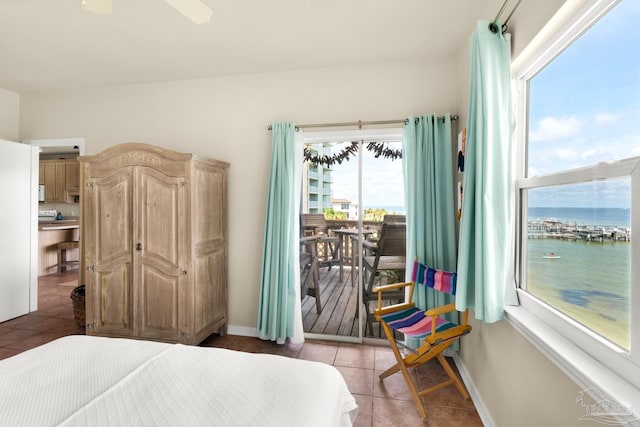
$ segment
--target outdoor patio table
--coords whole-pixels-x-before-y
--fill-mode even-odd
[[[354,284],[354,272],[357,267],[357,258],[355,257],[356,251],[352,249],[350,254],[350,246],[347,240],[353,237],[356,239],[360,231],[356,228],[351,228],[349,229],[333,229],[332,231],[339,236],[339,239],[337,247],[338,255],[340,260],[339,269],[339,275],[340,283],[343,283],[343,266],[345,261],[351,266],[352,272],[351,277],[352,287]],[[373,229],[362,229],[361,233],[364,239],[368,235],[375,233],[377,231]]]

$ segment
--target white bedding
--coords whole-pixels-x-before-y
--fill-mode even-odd
[[[351,426],[358,407],[343,378],[335,368],[325,364],[265,354],[253,354],[228,350],[133,340],[82,336],[69,336],[25,352],[0,362],[0,425],[5,426],[139,426],[174,425],[195,426]]]

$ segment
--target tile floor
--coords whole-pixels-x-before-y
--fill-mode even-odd
[[[400,374],[396,374],[380,382],[377,375],[392,364],[394,360],[391,350],[383,346],[359,345],[311,340],[299,345],[288,344],[278,345],[255,338],[229,335],[222,337],[214,335],[203,342],[202,346],[220,347],[256,353],[268,353],[332,364],[342,373],[359,406],[356,426],[426,426],[430,427],[483,426],[471,400],[463,399],[453,386],[446,387],[430,394],[425,399],[429,418],[427,423],[422,422]],[[76,271],[41,277],[39,281],[39,311],[0,324],[0,360],[63,336],[85,332],[75,325],[71,301],[69,297],[73,287],[59,285],[73,279]],[[431,362],[415,370],[413,374],[421,386],[428,386],[447,376],[437,362]]]

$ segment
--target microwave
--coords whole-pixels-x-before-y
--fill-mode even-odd
[[[44,202],[45,200],[45,185],[38,185],[38,201],[40,202]]]

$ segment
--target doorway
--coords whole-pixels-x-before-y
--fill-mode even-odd
[[[37,266],[38,288],[42,279],[46,279],[47,283],[55,282],[59,288],[69,293],[79,284],[79,261],[79,250],[76,244],[66,245],[62,251],[63,261],[68,263],[61,268],[58,268],[58,247],[60,242],[78,242],[80,234],[79,183],[79,168],[77,157],[84,154],[85,146],[84,138],[56,138],[52,139],[30,139],[22,143],[38,147],[39,155],[39,170],[38,185],[45,188],[45,199],[38,202],[37,216],[37,254],[33,263]],[[52,178],[55,184],[51,184]]]
[[[402,128],[320,132],[304,132],[305,155],[300,212],[301,216],[301,236],[318,234],[322,236],[314,244],[314,250],[318,258],[318,279],[317,284],[307,280],[309,287],[319,286],[311,292],[305,292],[304,274],[302,308],[305,337],[350,342],[360,342],[376,335],[367,326],[365,304],[362,298],[363,283],[362,254],[368,253],[363,247],[379,238],[382,221],[385,214],[404,214],[404,192],[401,155]],[[304,227],[303,215],[317,215],[325,223],[321,226]],[[310,252],[308,243],[301,245],[301,250]],[[316,293],[321,296],[318,304]]]

